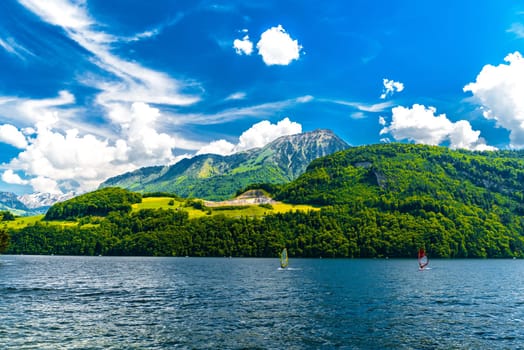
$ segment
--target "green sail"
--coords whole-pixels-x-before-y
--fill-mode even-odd
[[[284,248],[281,253],[280,256],[280,264],[281,268],[284,268],[288,266],[288,257],[287,250],[288,249]]]

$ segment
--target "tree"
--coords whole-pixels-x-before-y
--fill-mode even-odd
[[[5,228],[1,228],[0,231],[0,253],[4,252],[7,248],[9,245],[10,238],[8,233]]]
[[[15,216],[12,213],[8,211],[0,211],[1,222],[2,221],[13,221],[15,220]]]

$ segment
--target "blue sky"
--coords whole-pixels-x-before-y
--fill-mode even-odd
[[[323,128],[331,129],[352,146],[396,141],[422,143],[477,150],[524,148],[524,3],[506,0],[376,1],[369,0],[335,1],[291,1],[45,0],[5,0],[0,2],[0,190],[20,193],[43,192],[58,193],[90,191],[107,178],[144,166],[173,163],[184,157],[210,152],[228,154],[264,145],[279,136]]]

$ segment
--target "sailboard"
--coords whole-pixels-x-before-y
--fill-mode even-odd
[[[285,248],[281,251],[280,256],[280,264],[281,268],[286,268],[288,265],[288,256],[287,249]]]
[[[425,251],[424,248],[420,248],[418,252],[418,259],[419,269],[422,270],[426,268],[426,267],[429,263],[429,261]]]

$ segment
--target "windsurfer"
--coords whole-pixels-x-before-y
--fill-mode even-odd
[[[428,259],[424,249],[422,248],[420,248],[418,253],[418,257],[419,269],[422,270],[428,265],[429,261],[429,259]]]
[[[428,262],[424,262],[426,263],[419,263],[419,267],[420,269],[424,269],[428,264]]]

